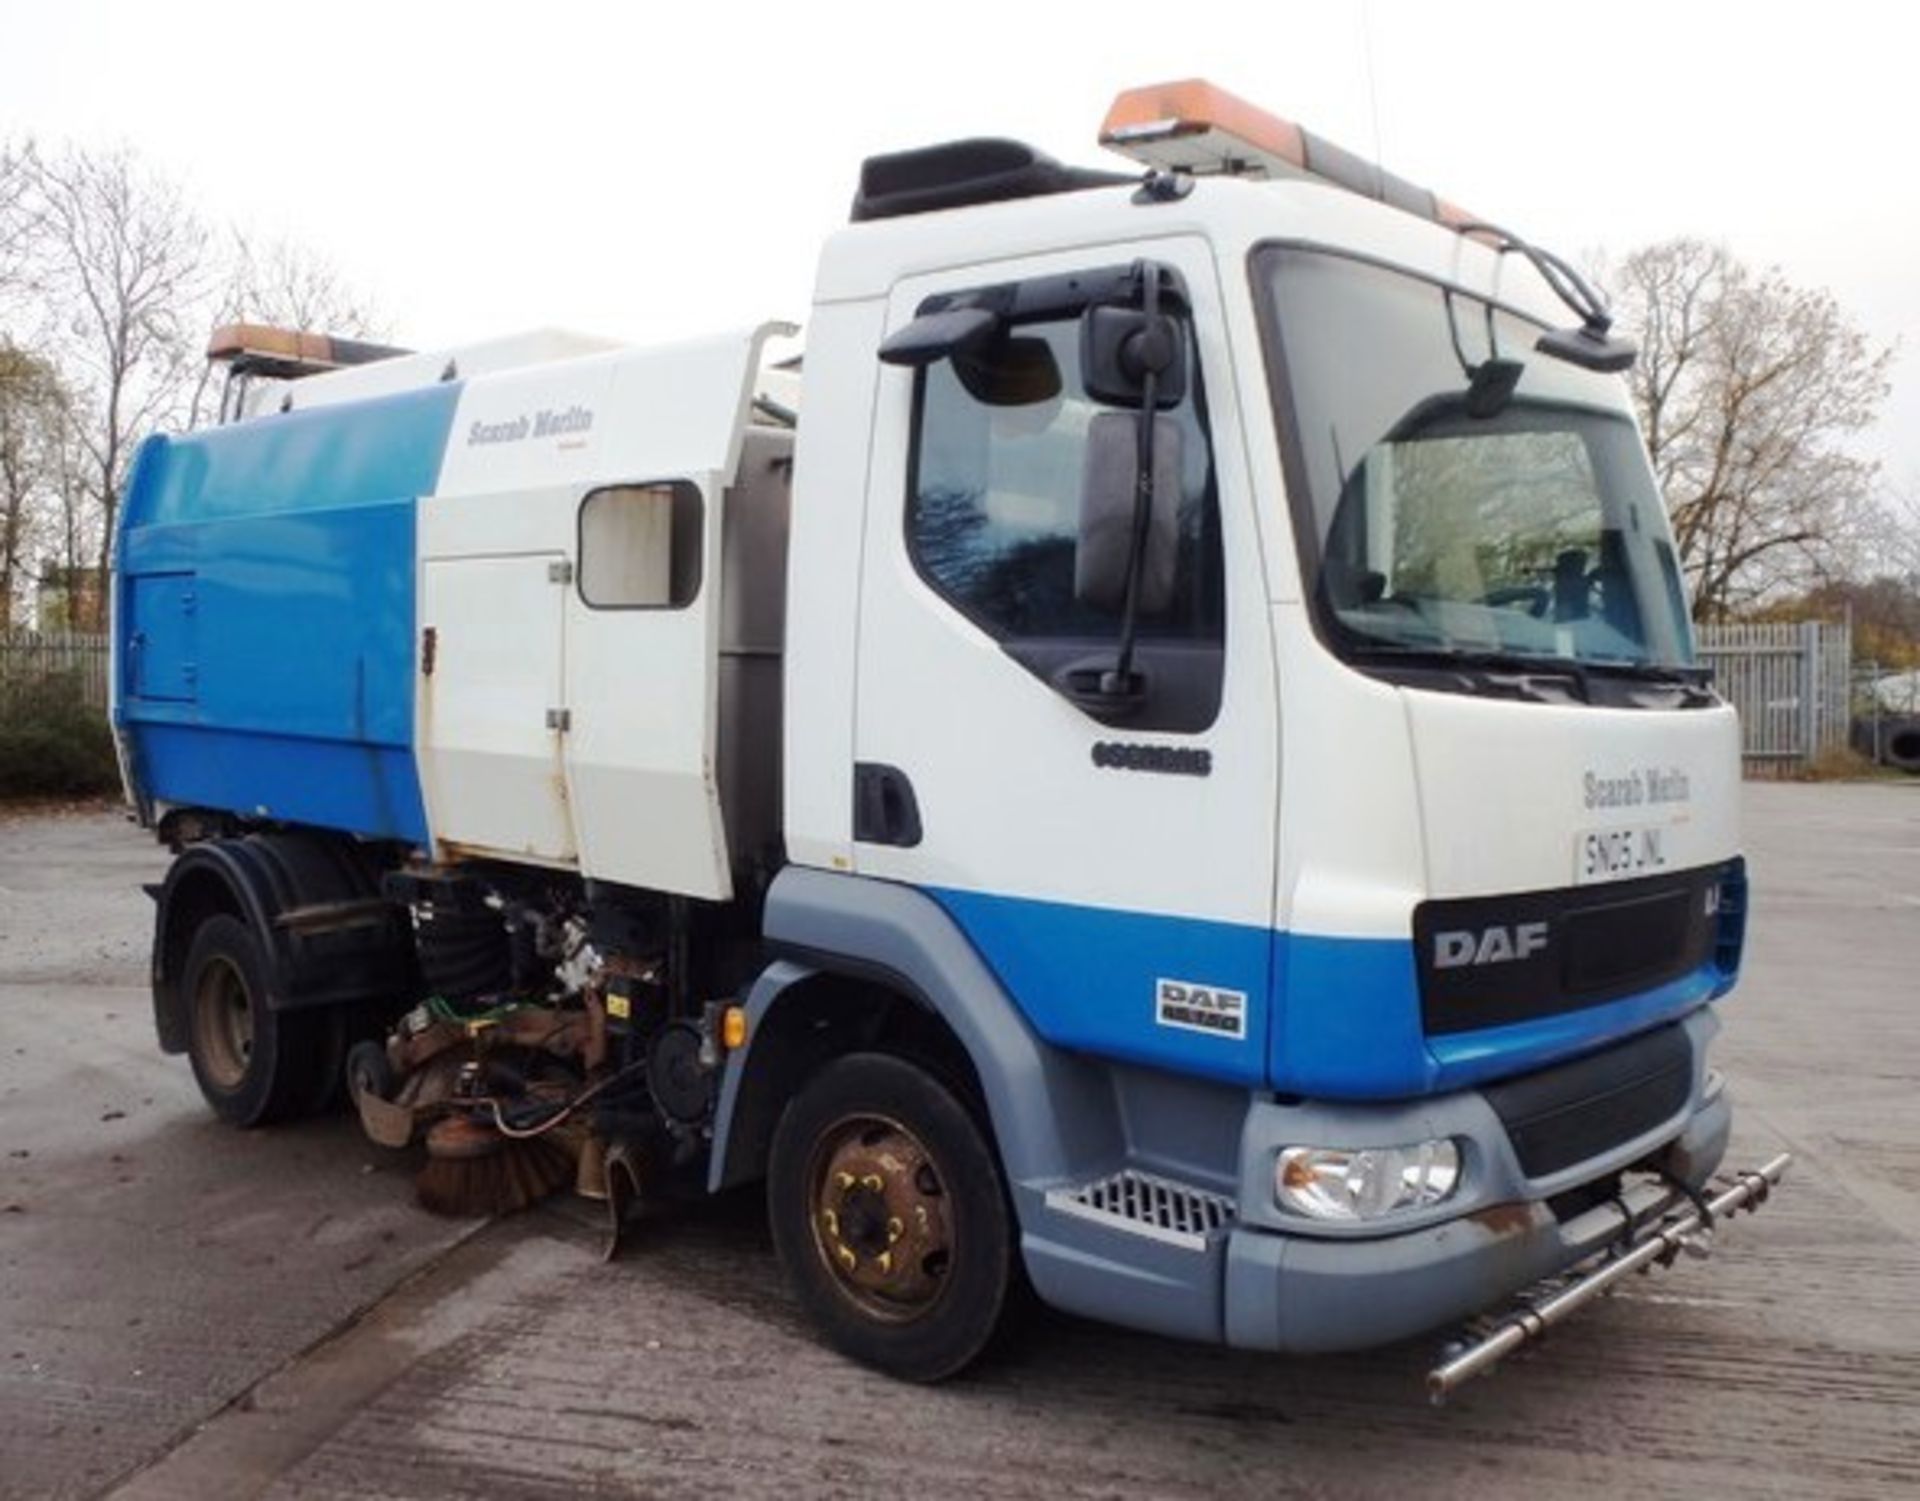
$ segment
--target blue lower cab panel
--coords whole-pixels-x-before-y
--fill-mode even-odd
[[[1691,972],[1640,993],[1608,1003],[1502,1026],[1436,1037],[1429,1045],[1434,1061],[1434,1090],[1463,1088],[1530,1071],[1628,1037],[1681,1016],[1727,992],[1732,978],[1710,960]]]
[[[1505,1025],[1428,1037],[1424,1029],[1412,940],[1335,938],[1280,932],[1274,933],[1275,963],[1271,1080],[1274,1089],[1315,1099],[1404,1099],[1467,1088],[1538,1068],[1592,1050],[1677,1017],[1726,992],[1733,977],[1712,961],[1669,982],[1618,1000]]]
[[[1055,1045],[1126,1061],[1314,1099],[1386,1100],[1411,1098],[1471,1087],[1584,1053],[1681,1015],[1724,992],[1732,978],[1714,963],[1634,996],[1553,1016],[1428,1039],[1424,1030],[1412,940],[1323,937],[1182,917],[1088,907],[942,888],[927,892],[953,917],[1039,1035]],[[1160,999],[1166,981],[1237,992],[1245,998],[1245,1026],[1239,1036],[1172,1026],[1163,1020]]]
[[[226,810],[375,837],[426,843],[428,829],[411,748],[297,738],[187,724],[142,723],[132,735],[140,783],[169,803]]]
[[[1271,932],[1267,928],[938,888],[927,891],[959,925],[1038,1034],[1054,1045],[1252,1087],[1265,1084]],[[1207,988],[1219,1001],[1183,1006],[1177,991],[1162,999],[1164,985]],[[1210,1025],[1175,1025],[1183,1017]]]

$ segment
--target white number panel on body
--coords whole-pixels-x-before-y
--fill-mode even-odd
[[[1670,824],[1639,824],[1581,831],[1575,836],[1573,884],[1584,885],[1656,874],[1668,867],[1667,843],[1672,830]]]

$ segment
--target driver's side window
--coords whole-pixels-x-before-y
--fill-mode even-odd
[[[913,453],[906,516],[909,554],[929,585],[982,629],[1003,643],[1053,641],[1108,642],[1115,636],[1115,617],[1076,596],[1075,573],[1089,428],[1097,414],[1114,410],[1090,398],[1080,375],[1080,319],[1067,316],[1015,324],[995,347],[930,364],[916,381]],[[1156,496],[1156,505],[1174,506],[1178,533],[1172,593],[1165,609],[1141,618],[1141,640],[1219,642],[1222,635],[1222,564],[1212,455],[1197,399],[1197,379],[1178,406],[1163,414],[1181,427],[1178,494]]]

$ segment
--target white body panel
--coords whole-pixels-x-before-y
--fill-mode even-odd
[[[1565,887],[1587,878],[1575,863],[1578,837],[1589,832],[1655,829],[1664,867],[1683,870],[1730,858],[1739,851],[1736,803],[1727,785],[1728,768],[1738,766],[1739,740],[1736,714],[1730,706],[1669,712],[1573,706],[1509,704],[1492,730],[1486,703],[1457,695],[1406,691],[1407,715],[1419,783],[1437,789],[1426,805],[1428,889],[1434,897]]]
[[[858,569],[872,454],[869,444],[846,436],[870,432],[881,368],[874,356],[885,326],[885,299],[876,298],[816,307],[809,326],[811,349],[807,357],[807,409],[796,436],[793,523],[788,552],[789,608],[786,627],[783,804],[787,853],[797,863],[844,871],[852,868],[851,788],[859,598]]]
[[[442,497],[562,483],[601,484],[679,477],[716,471],[731,476],[765,340],[793,332],[792,325],[772,324],[734,335],[597,355],[475,379],[463,390],[435,494]]]
[[[726,836],[717,784],[717,706],[722,470],[688,476],[703,492],[702,588],[690,606],[676,609],[601,609],[588,605],[577,588],[566,593],[567,697],[571,719],[565,763],[584,871],[599,879],[720,899],[732,895]]]
[[[251,417],[286,410],[302,410],[416,389],[449,378],[468,380],[505,371],[619,349],[617,341],[565,330],[547,329],[521,333],[453,349],[422,351],[290,381],[257,379],[249,384],[242,415]]]
[[[1415,776],[1405,717],[1404,691],[1362,676],[1337,661],[1314,640],[1303,604],[1282,604],[1271,610],[1279,675],[1285,697],[1281,736],[1281,799],[1277,829],[1279,880],[1276,924],[1292,932],[1350,938],[1404,938],[1411,930],[1411,911],[1423,895],[1424,849],[1421,790]]]
[[[478,853],[579,868],[588,877],[720,899],[732,894],[727,846],[715,775],[722,496],[735,468],[765,340],[789,326],[770,325],[698,343],[593,355],[475,378],[462,390],[436,492],[418,507],[421,629],[434,631],[435,672],[419,681],[416,748],[437,858]],[[684,608],[602,609],[587,605],[578,586],[581,503],[597,488],[668,481],[689,482],[702,492],[701,588]]]
[[[435,838],[443,853],[459,848],[545,863],[571,863],[576,848],[561,759],[563,737],[546,719],[562,703],[562,596],[549,577],[549,568],[564,558],[558,551],[428,557],[421,566],[421,614],[434,634],[432,671],[420,679],[418,762]]]

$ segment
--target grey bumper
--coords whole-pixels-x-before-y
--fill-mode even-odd
[[[1316,1352],[1377,1346],[1467,1319],[1606,1247],[1620,1231],[1620,1216],[1601,1206],[1580,1213],[1566,1194],[1638,1166],[1657,1165],[1692,1188],[1704,1185],[1725,1156],[1731,1120],[1730,1103],[1705,1063],[1718,1020],[1704,1008],[1681,1022],[1692,1055],[1691,1086],[1677,1111],[1607,1148],[1535,1176],[1527,1172],[1503,1122],[1484,1092],[1475,1090],[1411,1101],[1362,1104],[1257,1098],[1241,1108],[1233,1193],[1199,1189],[1201,1174],[1163,1176],[1151,1191],[1167,1190],[1194,1210],[1217,1204],[1216,1228],[1181,1236],[1115,1214],[1090,1213],[1056,1186],[1014,1183],[1026,1267],[1043,1300],[1069,1311],[1136,1328],[1255,1349]],[[1273,1189],[1276,1159],[1287,1144],[1391,1145],[1448,1137],[1461,1145],[1464,1172],[1460,1190],[1444,1203],[1407,1215],[1386,1235],[1376,1225],[1308,1223],[1278,1208]],[[1637,1214],[1656,1213],[1669,1192],[1651,1180],[1635,1189]]]
[[[1378,1346],[1464,1320],[1598,1251],[1618,1232],[1619,1217],[1602,1207],[1560,1223],[1543,1201],[1499,1203],[1403,1234],[1373,1239],[1322,1239],[1239,1225],[1226,1236],[1223,1307],[1225,1340],[1235,1346],[1278,1351],[1321,1352]],[[1669,1170],[1696,1187],[1705,1181],[1724,1157],[1731,1121],[1730,1101],[1722,1092],[1696,1110],[1664,1156]],[[1634,1208],[1651,1208],[1660,1191],[1644,1188],[1649,1202]]]

